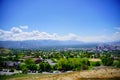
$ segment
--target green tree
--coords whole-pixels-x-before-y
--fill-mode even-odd
[[[120,59],[119,59],[115,61],[114,60],[113,66],[120,68]]]
[[[44,62],[46,63],[42,62],[39,64],[39,69],[41,72],[44,71],[50,71],[52,69],[50,65],[48,64],[50,63]]]
[[[107,66],[111,66],[113,63],[113,59],[109,57],[106,56],[101,58],[103,65]]]
[[[49,63],[44,63],[44,67],[45,71],[50,71],[51,69],[51,67]]]
[[[21,64],[20,67],[22,71],[23,74],[27,74],[28,73],[28,69],[26,64]]]
[[[4,60],[1,56],[0,58],[0,70],[2,70],[4,66]]]
[[[27,65],[27,68],[32,71],[35,70],[37,70],[37,65],[32,63],[32,64]]]
[[[33,59],[29,58],[25,60],[25,64],[27,65],[34,64],[34,63]]]
[[[92,66],[100,66],[100,64],[101,66],[100,61],[94,62],[95,61],[91,61],[90,64]]]
[[[57,69],[66,71],[69,70],[78,70],[76,71],[84,69],[88,69],[88,67],[90,64],[88,60],[89,59],[86,59],[82,58],[84,59],[78,58],[70,58],[66,59],[60,59],[58,62],[58,66],[59,68]]]
[[[40,72],[44,71],[44,63],[42,62],[40,63],[39,64],[39,71],[42,71]]]

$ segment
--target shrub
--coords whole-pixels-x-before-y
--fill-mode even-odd
[[[20,67],[22,71],[23,74],[27,74],[28,73],[28,69],[26,65],[27,64],[21,64]]]
[[[100,62],[101,61],[93,62],[94,61],[90,62],[90,65],[93,66],[100,66],[101,65]]]
[[[120,68],[120,60],[116,61],[114,61],[113,66]]]
[[[27,74],[28,72],[28,68],[24,67],[23,69],[22,67],[22,72],[23,74]]]
[[[87,69],[88,69],[88,67],[90,64],[88,60],[89,59],[84,58],[80,59],[82,58],[70,58],[68,59],[60,59],[58,62],[59,71],[60,70],[65,70],[63,71],[72,70],[76,70],[76,71],[84,69],[84,70]]]
[[[50,71],[51,69],[51,67],[49,63],[45,62],[46,63],[41,62],[39,65],[39,71]]]
[[[103,65],[107,66],[111,66],[113,63],[113,59],[109,57],[103,57],[101,58],[102,60]]]
[[[37,65],[35,64],[31,64],[27,65],[27,68],[32,71],[35,70],[37,70]]]

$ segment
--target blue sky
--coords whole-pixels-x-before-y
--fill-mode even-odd
[[[76,35],[82,37],[87,37],[102,36],[109,37],[117,33],[117,35],[119,34],[120,30],[119,31],[120,25],[120,1],[118,0],[0,0],[0,28],[3,32],[8,31],[9,31],[13,28],[16,29],[14,28],[20,29],[20,26],[27,26],[27,29],[25,29],[21,28],[22,32],[29,32],[29,33],[34,31],[45,32],[48,34],[52,34],[51,35],[55,33],[58,35],[62,36],[66,36],[70,34]],[[117,36],[117,41],[119,37],[120,36]],[[4,36],[0,38],[2,40]]]

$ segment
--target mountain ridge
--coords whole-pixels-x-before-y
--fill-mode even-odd
[[[100,42],[96,43],[97,42],[90,43],[86,43],[81,41],[71,40],[62,41],[58,40],[26,40],[24,41],[0,41],[0,47],[9,48],[19,48],[32,49],[47,48],[56,48],[54,47],[67,48],[65,47],[70,48],[88,48],[95,47],[100,44],[105,44],[103,45],[107,44],[112,45],[116,45],[120,46],[120,41],[111,42],[101,43]]]
[[[54,46],[64,46],[67,45],[65,46],[70,45],[78,45],[83,44],[83,42],[71,40],[64,41],[54,40],[27,40],[23,41],[0,41],[0,47],[11,48],[37,48],[49,46],[49,47]]]

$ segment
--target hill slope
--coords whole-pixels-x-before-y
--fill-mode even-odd
[[[89,70],[77,72],[66,73],[60,74],[44,75],[41,76],[40,74],[34,74],[29,76],[27,75],[28,76],[19,77],[8,79],[6,80],[101,80],[99,79],[104,80],[119,80],[120,78],[120,67],[119,69],[115,69],[108,68],[104,69],[94,70]]]

